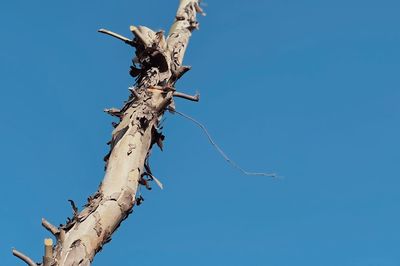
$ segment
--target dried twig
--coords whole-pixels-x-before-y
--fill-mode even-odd
[[[192,101],[198,102],[200,100],[200,96],[197,92],[194,96],[185,94],[185,93],[178,92],[174,92],[173,95],[175,97],[177,97],[185,99]]]
[[[74,201],[69,199],[68,201],[69,201],[73,210],[73,214],[75,218],[76,217],[78,213],[78,208],[77,208],[75,203]]]
[[[110,115],[116,117],[121,118],[122,116],[121,110],[117,108],[106,108],[108,109],[104,109],[104,113],[105,112]]]
[[[135,46],[133,41],[130,39],[121,35],[105,29],[99,29],[98,32],[108,35],[123,41],[128,44],[132,46]]]
[[[203,130],[207,137],[209,141],[221,155],[229,164],[240,171],[244,174],[250,176],[261,176],[274,177],[278,176],[274,173],[254,172],[249,172],[245,170],[236,163],[229,158],[221,148],[217,145],[204,125],[199,122],[193,118],[187,115],[168,107],[167,109],[172,113],[176,113],[181,116],[188,119],[193,122],[197,125]]]
[[[173,72],[174,76],[173,75],[173,80],[176,81],[180,79],[184,74],[190,70],[191,70],[191,66],[180,66],[177,70]]]
[[[57,236],[60,232],[60,231],[57,227],[53,225],[49,222],[46,219],[42,218],[42,226],[55,236]]]
[[[21,252],[17,251],[19,250],[13,249],[12,254],[13,252],[13,255],[25,262],[27,265],[32,266],[37,266],[38,264],[36,263],[30,258],[26,255]]]

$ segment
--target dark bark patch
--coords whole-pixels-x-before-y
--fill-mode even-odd
[[[152,129],[152,142],[151,146],[154,146],[152,145],[157,144],[161,151],[163,151],[163,142],[165,138],[165,136],[154,127]]]
[[[149,124],[149,120],[145,117],[141,117],[140,116],[139,121],[140,128],[145,130],[148,126]]]
[[[98,213],[97,213],[94,215],[96,222],[94,229],[95,230],[98,237],[100,237],[103,230],[102,228],[101,219]]]

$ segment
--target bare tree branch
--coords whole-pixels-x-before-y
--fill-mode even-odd
[[[185,93],[178,92],[174,92],[173,95],[175,97],[183,98],[188,100],[197,102],[200,100],[200,96],[199,94],[193,95],[195,96],[185,94]]]
[[[113,123],[114,128],[109,142],[110,152],[105,156],[106,170],[105,175],[97,191],[89,197],[87,203],[80,212],[74,202],[70,200],[74,216],[58,229],[43,218],[42,222],[43,226],[54,235],[58,235],[55,247],[49,242],[45,243],[45,255],[43,259],[44,266],[89,266],[98,252],[110,241],[113,234],[132,211],[133,206],[143,203],[143,197],[137,193],[142,185],[149,187],[147,181],[154,181],[163,189],[162,183],[148,171],[149,180],[143,180],[146,171],[145,163],[149,156],[152,146],[156,143],[162,147],[160,129],[159,124],[167,107],[174,105],[174,96],[191,100],[198,101],[198,95],[192,96],[181,93],[175,93],[174,84],[190,68],[181,65],[192,31],[198,27],[196,16],[197,12],[202,12],[198,5],[199,0],[181,0],[169,36],[165,37],[163,31],[156,32],[144,26],[131,26],[130,29],[134,36],[133,40],[111,31],[102,28],[98,32],[111,36],[136,48],[135,55],[130,73],[136,79],[128,99],[121,108],[104,110],[108,113],[118,117],[119,121]],[[18,251],[13,251],[14,255],[21,258],[31,266],[36,265],[33,261]]]
[[[61,232],[60,231],[57,227],[53,225],[44,218],[42,218],[42,226],[55,236],[59,236],[57,235]]]
[[[191,70],[191,67],[189,66],[182,66],[178,67],[175,71],[174,69],[173,74],[172,81],[173,83],[180,79],[182,76],[190,70]]]
[[[74,201],[70,199],[67,201],[70,202],[73,212],[74,217],[76,217],[78,213],[78,209]]]
[[[103,180],[97,192],[89,197],[84,209],[79,211],[74,202],[70,201],[73,209],[74,217],[61,226],[58,241],[54,248],[53,258],[56,266],[68,266],[72,265],[89,266],[95,255],[111,240],[111,236],[132,211],[134,204],[138,205],[143,202],[143,197],[137,193],[141,185],[148,187],[147,180],[142,179],[146,171],[144,166],[153,144],[159,142],[158,126],[167,106],[173,105],[174,84],[178,77],[182,76],[189,68],[180,66],[192,31],[197,28],[196,13],[198,0],[180,0],[177,17],[167,41],[161,31],[156,32],[144,26],[131,26],[130,29],[136,38],[132,40],[118,34],[101,28],[100,32],[111,36],[130,44],[136,48],[136,57],[133,61],[133,66],[136,70],[133,76],[136,77],[136,84],[130,88],[131,94],[122,108],[105,110],[107,113],[117,116],[120,120],[115,124],[110,143],[110,153],[105,156],[106,166],[106,172]],[[198,100],[196,96],[177,93],[175,97],[182,97],[193,100]],[[53,233],[57,230],[44,221],[44,227]],[[162,184],[150,172],[149,177],[162,188]],[[140,69],[134,65],[139,64]]]
[[[197,20],[197,13],[205,15],[199,4],[200,0],[180,0],[175,19],[167,36],[161,31],[156,32],[144,26],[131,26],[130,29],[134,36],[133,40],[105,29],[100,29],[99,32],[111,36],[136,48],[135,54],[130,71],[130,75],[135,78],[135,84],[130,89],[130,94],[128,99],[121,108],[105,109],[106,112],[119,118],[118,122],[113,122],[114,129],[109,142],[110,152],[104,157],[105,163],[105,175],[97,191],[89,197],[85,207],[80,211],[72,200],[69,200],[73,210],[73,219],[68,218],[67,223],[58,228],[42,218],[42,225],[50,232],[58,238],[54,248],[51,239],[45,239],[45,253],[42,266],[90,266],[96,254],[110,241],[112,235],[132,212],[134,205],[139,206],[144,200],[140,192],[141,185],[150,189],[148,182],[153,181],[162,189],[163,185],[151,172],[148,161],[153,144],[157,144],[162,148],[163,135],[161,131],[160,122],[166,110],[176,113],[192,121],[204,131],[210,142],[228,163],[246,175],[276,176],[273,174],[248,172],[232,161],[216,143],[203,125],[193,118],[175,110],[174,105],[174,97],[182,98],[193,101],[199,101],[199,95],[189,95],[175,91],[174,84],[191,68],[183,65],[183,60],[192,32],[200,26]],[[22,260],[30,266],[38,266],[34,261],[17,250],[13,250],[14,255]]]
[[[133,41],[130,39],[121,35],[105,29],[99,29],[98,32],[108,35],[123,41],[124,42],[132,46],[135,46]]]
[[[38,266],[38,264],[36,263],[30,258],[26,255],[19,251],[15,249],[13,249],[12,252],[14,256],[20,259],[26,263],[27,265],[32,266]]]

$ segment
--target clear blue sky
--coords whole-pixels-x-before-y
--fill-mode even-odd
[[[165,152],[154,151],[151,161],[155,175],[166,185],[163,192],[155,187],[151,192],[144,192],[145,201],[122,226],[95,260],[94,265],[181,265],[358,266],[400,266],[400,26],[400,1],[343,0],[331,1],[303,0],[209,1],[206,9],[208,16],[200,18],[201,30],[194,33],[184,62],[194,67],[177,86],[179,90],[190,93],[200,90],[202,98],[199,104],[177,100],[177,108],[205,123],[217,141],[233,159],[249,170],[278,172],[285,179],[279,180],[261,177],[245,177],[227,165],[208,143],[205,137],[196,126],[178,116],[168,115],[165,125]],[[2,150],[1,154],[0,257],[1,265],[23,265],[11,256],[11,248],[16,247],[39,261],[42,255],[42,241],[49,234],[39,225],[42,216],[58,225],[72,214],[67,199],[73,199],[81,206],[103,178],[103,157],[107,151],[112,119],[101,111],[107,107],[119,107],[128,95],[127,88],[134,82],[127,73],[134,50],[120,42],[95,32],[102,27],[130,36],[129,25],[146,25],[156,30],[170,28],[178,1],[151,0],[145,1],[28,1],[0,1],[1,40],[0,44],[1,128]]]

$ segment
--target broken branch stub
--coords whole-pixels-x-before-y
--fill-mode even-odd
[[[42,225],[57,238],[57,242],[53,248],[50,241],[46,242],[46,253],[44,257],[44,264],[55,266],[89,266],[97,253],[110,241],[113,233],[130,214],[134,205],[140,205],[144,200],[142,196],[137,194],[140,185],[150,181],[155,181],[162,189],[162,185],[151,172],[147,163],[152,145],[156,143],[161,149],[164,137],[159,130],[159,123],[166,109],[174,106],[173,96],[194,100],[198,97],[175,92],[174,83],[191,68],[182,66],[183,59],[192,31],[197,28],[196,13],[203,12],[199,8],[199,0],[181,0],[174,23],[166,39],[162,31],[155,32],[144,26],[131,26],[130,30],[134,36],[133,40],[102,28],[100,32],[121,40],[136,48],[135,57],[129,74],[136,78],[136,83],[128,99],[120,109],[113,108],[104,110],[109,114],[119,118],[112,133],[109,154],[105,157],[106,165],[105,177],[97,191],[88,198],[88,202],[80,212],[74,202],[70,200],[73,210],[73,218],[68,220],[66,224],[58,228],[43,219]],[[15,251],[16,255],[32,266],[33,261],[22,254]],[[147,175],[149,179],[142,179]]]

